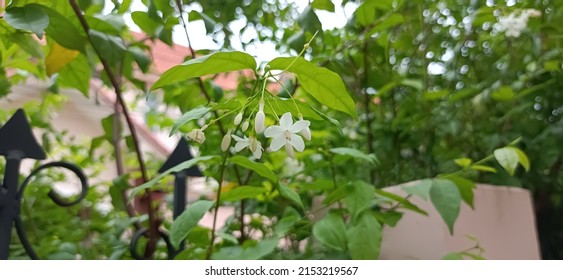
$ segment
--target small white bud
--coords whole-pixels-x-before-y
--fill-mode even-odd
[[[196,142],[200,144],[202,144],[206,139],[205,135],[203,131],[204,128],[200,129],[195,129],[191,131],[187,134],[187,137],[191,140]]]
[[[223,151],[227,151],[230,146],[231,140],[231,129],[229,129],[227,133],[228,134],[225,134],[222,140],[221,145],[221,150]]]
[[[286,141],[285,146],[286,153],[290,158],[294,158],[294,151],[292,146],[289,141]]]
[[[264,128],[265,120],[265,115],[263,111],[264,103],[263,99],[262,101],[261,99],[259,106],[259,110],[257,114],[256,113],[255,124],[255,130],[258,134],[263,132],[265,127]]]
[[[234,119],[234,125],[239,125],[241,123],[243,116],[242,112],[239,112]]]
[[[307,127],[301,130],[300,133],[307,141],[310,141],[311,139],[311,132],[309,128],[309,126],[307,126]],[[298,119],[303,120],[303,117],[301,116],[298,117],[300,118]]]
[[[248,128],[249,126],[249,122],[248,120],[244,120],[246,121],[242,124],[242,128],[241,128],[244,133]]]

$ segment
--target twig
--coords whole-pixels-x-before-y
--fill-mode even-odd
[[[226,162],[228,155],[229,154],[224,154],[220,169],[220,175],[218,179],[219,185],[217,190],[216,201],[214,210],[214,214],[212,227],[210,243],[208,249],[206,259],[210,259],[213,252],[215,236],[216,236],[216,224],[218,215],[218,211],[220,206],[220,201],[222,189],[223,179],[226,167]]]

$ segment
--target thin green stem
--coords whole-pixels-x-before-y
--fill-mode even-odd
[[[211,256],[213,252],[216,233],[216,229],[218,213],[220,205],[220,200],[222,189],[223,182],[223,178],[225,173],[226,166],[226,162],[228,155],[229,154],[225,153],[220,167],[220,175],[218,179],[219,186],[218,186],[215,205],[214,212],[212,227],[210,243],[208,249],[206,259],[211,259]]]

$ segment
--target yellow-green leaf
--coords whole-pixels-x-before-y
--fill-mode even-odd
[[[80,51],[67,49],[55,42],[52,46],[50,51],[45,60],[47,75],[50,76],[58,72],[63,67],[69,63],[77,57],[80,53]]]

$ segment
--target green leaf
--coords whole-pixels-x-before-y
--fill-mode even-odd
[[[459,166],[464,168],[470,166],[472,164],[472,160],[468,158],[459,158],[454,160],[454,162]]]
[[[129,178],[129,174],[127,174],[118,177],[112,180],[112,184],[109,190],[109,193],[111,197],[111,201],[114,208],[121,210],[125,210],[126,209],[126,205],[124,199],[123,193],[132,186],[128,183]]]
[[[298,206],[302,209],[303,209],[303,205],[300,197],[298,193],[292,189],[285,185],[280,183],[278,189],[281,195],[285,198],[289,200]]]
[[[298,216],[295,216],[291,215],[293,216],[288,216],[283,218],[278,221],[274,228],[274,231],[275,235],[279,237],[283,237],[300,219]]]
[[[72,61],[59,70],[57,81],[63,87],[69,87],[74,88],[80,91],[84,96],[88,97],[90,88],[90,80],[92,73],[88,60],[84,54],[81,54]]]
[[[400,24],[404,22],[405,20],[403,16],[401,14],[397,13],[394,13],[376,25],[376,27],[370,32],[378,31],[382,31]],[[420,89],[422,88],[421,86]]]
[[[379,189],[376,189],[375,192],[378,195],[395,201],[400,203],[403,208],[419,213],[423,215],[428,215],[428,213],[401,196],[396,194]]]
[[[521,150],[515,147],[505,147],[508,149],[512,150],[517,154],[518,158],[518,162],[524,167],[526,171],[529,171],[530,167],[530,162],[526,154]]]
[[[199,200],[188,207],[173,223],[170,230],[170,241],[174,247],[178,248],[180,244],[183,240],[190,232],[199,222],[203,217],[206,212],[212,207],[214,203],[213,201]]]
[[[266,239],[259,241],[255,246],[239,246],[223,247],[218,251],[212,255],[212,260],[257,260],[271,253],[277,246],[280,240],[276,239]]]
[[[312,63],[300,57],[279,57],[269,62],[268,64],[272,70],[286,70],[295,74],[299,80],[303,88],[320,103],[328,107],[348,114],[357,120],[357,113],[354,101],[348,92],[342,80],[339,75],[325,68],[319,67]]]
[[[346,227],[342,218],[340,215],[333,213],[329,213],[326,217],[314,224],[312,232],[314,237],[320,242],[327,247],[337,250],[341,251],[345,251],[347,247],[346,231]]]
[[[55,42],[52,45],[48,55],[45,60],[46,71],[48,76],[52,76],[55,72],[56,73],[63,67],[75,59],[80,53],[79,51],[66,49]]]
[[[239,186],[227,191],[222,193],[221,196],[221,202],[230,201],[238,201],[249,198],[255,198],[260,195],[264,194],[265,190],[265,189],[261,187],[243,186]]]
[[[146,34],[154,36],[164,28],[163,24],[150,17],[146,12],[136,11],[131,13],[131,18],[136,25],[143,30]]]
[[[122,39],[120,37],[111,35],[91,29],[89,33],[92,43],[103,59],[107,60],[110,64],[114,65],[122,60],[125,54],[127,48],[125,46]]]
[[[472,208],[474,208],[474,204],[473,203],[474,199],[474,195],[473,191],[476,187],[473,181],[467,179],[456,175],[451,175],[446,177],[446,178],[454,183],[457,187],[460,193],[462,200],[466,203]]]
[[[360,25],[361,26],[366,26],[370,24],[374,23],[376,11],[375,6],[367,2],[365,2],[357,8],[355,12],[355,17],[356,23]]]
[[[18,33],[11,34],[5,34],[0,35],[15,43],[22,49],[31,55],[36,58],[43,58],[44,54],[39,43],[28,34]]]
[[[268,168],[262,163],[260,163],[254,162],[247,158],[242,156],[236,156],[229,158],[229,162],[240,166],[251,170],[255,172],[261,176],[270,180],[276,183],[278,179],[276,175]]]
[[[472,169],[480,171],[496,173],[496,169],[492,167],[484,165],[472,165],[471,168]]]
[[[315,9],[324,10],[331,12],[333,12],[335,11],[335,7],[331,0],[315,0],[311,3],[311,7]]]
[[[376,165],[378,162],[377,158],[372,154],[366,154],[363,152],[359,150],[351,148],[345,147],[337,147],[339,148],[334,148],[330,149],[331,152],[335,154],[349,156],[354,158],[361,159],[366,161],[372,165]]]
[[[49,26],[45,29],[46,35],[54,39],[57,43],[66,48],[80,51],[84,53],[85,47],[87,41],[85,37],[83,32],[70,22],[67,18],[56,11],[44,6],[40,6],[43,10],[50,18],[49,22]]]
[[[407,193],[410,194],[415,195],[425,200],[428,200],[429,196],[429,192],[432,185],[432,180],[430,179],[425,179],[415,183],[414,185],[404,186],[400,187]]]
[[[503,86],[491,94],[491,96],[494,100],[501,101],[509,101],[513,99],[514,95],[514,93],[511,87],[507,86]]]
[[[186,161],[178,165],[167,170],[151,180],[133,189],[132,190],[129,196],[129,200],[131,200],[141,192],[146,189],[150,188],[155,185],[163,178],[169,174],[181,171],[189,168],[199,163],[204,162],[209,162],[216,161],[220,158],[217,156],[200,156],[202,157],[197,157]]]
[[[211,110],[211,108],[207,107],[200,107],[193,109],[185,113],[179,118],[175,121],[173,125],[171,130],[170,135],[171,136],[177,132],[180,128],[182,126],[192,120],[199,119],[201,118]]]
[[[367,209],[372,205],[372,201],[374,197],[374,186],[371,185],[363,181],[357,181],[347,186],[347,191],[345,201],[347,207],[352,215],[353,219],[359,215],[362,212]]]
[[[431,201],[438,212],[448,227],[450,234],[453,234],[454,224],[459,214],[461,201],[461,196],[459,191],[456,185],[452,181],[443,179],[434,179],[432,185],[430,189],[430,197]]]
[[[316,33],[317,31],[321,31],[322,33],[322,25],[318,17],[314,12],[313,9],[312,10],[310,6],[306,8],[305,9],[298,18],[297,20],[301,29],[312,34]]]
[[[347,245],[351,256],[353,260],[376,260],[379,256],[382,237],[382,227],[374,216],[370,213],[364,212],[360,217],[358,221],[353,223],[353,224],[346,232],[346,237],[348,241]]]
[[[496,159],[499,163],[510,175],[514,175],[515,170],[518,164],[519,159],[518,154],[513,148],[507,147],[503,147],[505,148],[501,148],[494,150],[494,155]]]
[[[199,57],[185,62],[181,65],[175,66],[164,72],[158,80],[154,84],[150,90],[153,90],[182,81],[192,78],[197,77],[225,72],[235,71],[247,69],[256,69],[256,62],[254,58],[248,54],[237,51],[231,52],[219,52],[204,56]]]
[[[38,38],[42,38],[44,30],[48,27],[49,23],[49,18],[47,14],[41,9],[39,5],[34,4],[30,4],[23,7],[15,7],[7,9],[4,18],[8,24],[17,29],[29,30],[36,34]]]
[[[449,91],[447,90],[441,90],[439,91],[432,91],[426,92],[423,94],[423,98],[428,101],[438,100],[441,99],[449,94]]]

